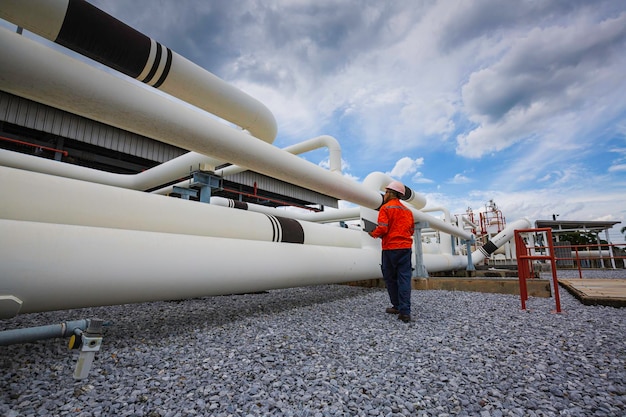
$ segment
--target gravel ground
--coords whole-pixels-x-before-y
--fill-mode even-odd
[[[563,314],[553,314],[553,299],[530,298],[527,311],[521,311],[519,296],[445,291],[413,291],[413,322],[406,324],[383,312],[388,305],[385,290],[334,285],[278,290],[261,293],[23,315],[0,323],[0,329],[58,323],[63,321],[97,317],[111,321],[89,377],[79,382],[71,378],[77,354],[66,349],[66,340],[51,340],[0,348],[0,414],[4,416],[308,416],[557,416],[626,416],[626,309],[583,305],[565,291],[561,291]]]

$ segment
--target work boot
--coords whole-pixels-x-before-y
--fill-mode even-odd
[[[390,307],[386,309],[385,312],[389,314],[398,314],[400,313],[399,310],[394,307]]]
[[[411,321],[411,316],[409,315],[399,314],[398,319],[404,322],[405,323],[407,323]]]

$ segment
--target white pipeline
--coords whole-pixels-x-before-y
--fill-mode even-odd
[[[297,155],[322,147],[326,147],[329,151],[329,171],[341,174],[341,147],[336,139],[327,135],[322,135],[293,145],[287,146],[281,150],[292,154]],[[232,165],[215,171],[215,174],[224,177],[242,172],[247,169],[236,165]],[[186,187],[186,181],[181,182],[155,190],[154,193],[161,194],[168,194],[172,193],[175,186],[182,187]],[[163,180],[162,184],[167,182]],[[216,164],[216,166],[222,164]]]
[[[71,308],[190,298],[205,296],[259,291],[273,289],[378,278],[380,274],[380,259],[378,250],[365,248],[343,248],[326,246],[293,244],[104,228],[32,222],[0,219],[0,236],[10,236],[10,239],[0,239],[0,256],[2,260],[2,293],[14,295],[13,299],[0,299],[0,313],[9,318],[17,314]]]
[[[9,196],[0,207],[0,218],[16,220],[159,232],[164,233],[197,235],[247,240],[262,240],[272,242],[289,242],[319,245],[360,248],[362,244],[362,235],[359,231],[333,227],[304,221],[299,221],[261,213],[232,210],[214,205],[157,195],[21,170],[0,166],[0,194]],[[33,195],[41,204],[33,204]]]
[[[277,130],[275,118],[265,105],[190,61],[84,1],[54,0],[3,0],[0,9],[0,17],[32,32],[91,58],[118,71],[231,122],[251,132],[253,136],[270,143],[274,141]]]

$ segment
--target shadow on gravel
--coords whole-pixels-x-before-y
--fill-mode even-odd
[[[310,287],[300,287],[254,293],[238,294],[156,302],[97,307],[40,313],[27,314],[0,322],[0,331],[10,329],[56,324],[66,321],[94,318],[100,318],[106,322],[104,338],[128,337],[140,333],[142,338],[148,339],[153,335],[162,337],[164,333],[182,334],[202,328],[207,330],[241,320],[248,320],[267,315],[271,315],[301,308],[357,297],[369,293],[384,290],[338,285],[325,285]]]

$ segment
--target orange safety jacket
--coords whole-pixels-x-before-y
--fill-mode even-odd
[[[378,224],[371,234],[374,238],[382,237],[382,250],[405,249],[410,249],[412,246],[414,230],[414,219],[411,211],[406,207],[397,198],[389,201],[380,208],[378,218]]]

